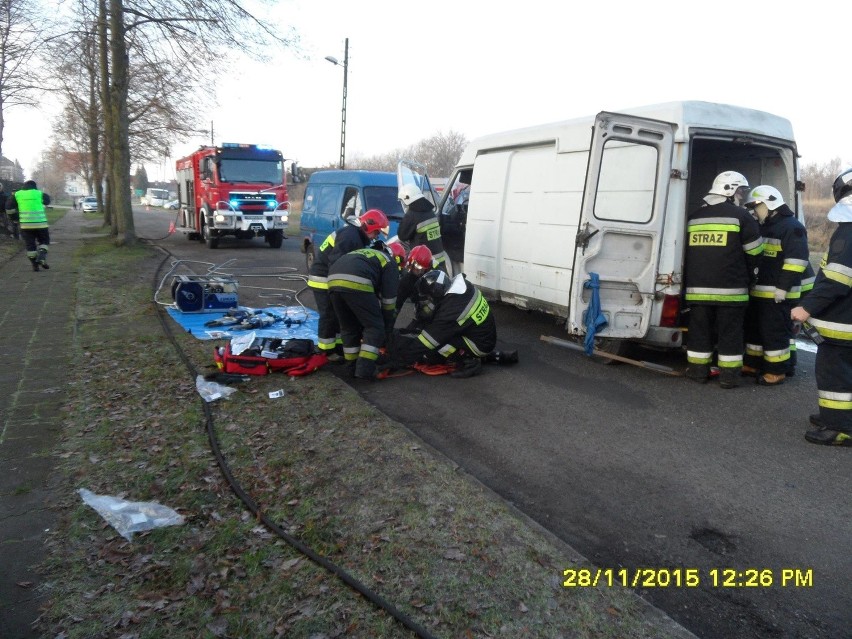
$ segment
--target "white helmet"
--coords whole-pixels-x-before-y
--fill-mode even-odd
[[[719,195],[726,197],[733,197],[739,187],[749,187],[747,179],[740,173],[733,171],[725,171],[717,176],[714,180],[709,193]]]
[[[833,184],[833,195],[836,203],[838,202],[852,192],[852,168],[846,168],[837,176]]]
[[[401,187],[398,193],[398,198],[406,208],[415,202],[425,197],[422,191],[413,183],[407,183]]]
[[[750,191],[747,199],[745,203],[746,208],[752,208],[759,203],[764,203],[767,207],[769,211],[774,211],[779,207],[784,204],[784,199],[780,192],[774,187],[767,185],[759,185]]]

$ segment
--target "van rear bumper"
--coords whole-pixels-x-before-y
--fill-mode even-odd
[[[660,348],[680,348],[683,344],[683,334],[681,330],[677,328],[671,328],[665,327],[651,326],[646,335],[641,341],[641,343]]]

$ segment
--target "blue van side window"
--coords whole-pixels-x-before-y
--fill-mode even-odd
[[[394,187],[368,186],[363,189],[366,206],[366,210],[377,208],[384,212],[388,219],[394,219],[401,220],[404,214],[401,203],[398,199],[398,189]]]

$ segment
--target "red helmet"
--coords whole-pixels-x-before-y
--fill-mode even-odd
[[[370,209],[358,218],[361,226],[368,236],[375,236],[382,232],[388,233],[389,222],[385,214],[380,209]]]
[[[412,248],[405,263],[405,269],[419,275],[427,271],[432,269],[433,257],[431,250],[425,245],[419,245]]]
[[[396,262],[399,268],[402,268],[403,264],[406,263],[406,254],[405,249],[401,243],[397,242],[392,242],[386,245],[390,250],[392,255]]]

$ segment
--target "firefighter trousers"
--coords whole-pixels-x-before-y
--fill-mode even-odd
[[[743,365],[743,326],[746,309],[746,305],[726,305],[690,304],[687,356],[689,368],[694,372],[688,376],[698,376],[697,373],[708,374],[713,360],[713,351],[716,350],[718,355],[718,364],[724,373],[738,375]]]
[[[355,374],[369,376],[370,372],[375,372],[376,364],[380,350],[385,340],[385,322],[379,299],[373,292],[331,290],[330,295],[332,304],[339,322],[345,361],[350,362],[357,362]]]
[[[779,374],[787,373],[791,365],[791,357],[790,344],[793,337],[793,325],[790,316],[791,306],[786,302],[775,303],[774,300],[752,299],[749,306],[746,324],[746,353],[744,363],[762,373]]]
[[[332,305],[330,294],[327,288],[318,288],[310,287],[313,292],[319,317],[317,334],[318,338],[317,344],[320,351],[327,354],[331,352],[336,347],[339,336],[340,329],[336,313]]]
[[[826,341],[818,346],[815,365],[815,374],[817,387],[820,419],[824,425],[830,429],[852,434],[852,346],[845,346]]]

